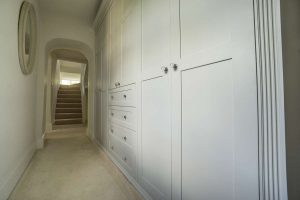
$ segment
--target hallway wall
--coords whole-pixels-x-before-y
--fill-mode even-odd
[[[286,126],[287,160],[288,191],[289,195],[289,200],[299,200],[300,198],[300,159],[299,155],[300,149],[300,79],[300,6],[300,0],[281,0],[282,12],[282,24],[283,46],[284,75],[285,93],[285,114]]]
[[[45,66],[46,61],[47,57],[46,52],[47,44],[51,41],[58,38],[61,39],[67,39],[76,41],[81,42],[89,46],[91,50],[91,54],[89,60],[89,76],[94,78],[94,43],[95,37],[94,32],[90,25],[81,19],[68,16],[57,13],[50,12],[46,10],[41,10],[41,28],[42,34],[39,46],[42,52],[39,57],[40,66],[37,73],[38,74],[37,95],[37,118],[36,133],[38,138],[41,138],[38,142],[38,146],[42,148],[42,136],[45,132],[45,129],[43,129],[43,103],[44,85],[50,80],[50,76],[46,74],[46,70],[47,66]],[[94,102],[92,97],[93,93],[91,92],[89,99],[89,118],[93,119],[93,108]],[[94,129],[94,125],[92,119],[89,123],[89,134],[92,135]],[[93,90],[93,79],[89,82],[90,91],[95,91]]]
[[[2,0],[0,8],[1,17],[0,20],[1,27],[0,36],[0,58],[1,62],[0,73],[0,90],[1,94],[0,103],[0,200],[6,199],[10,193],[26,167],[32,156],[36,147],[34,131],[35,121],[35,99],[36,77],[36,65],[32,74],[28,75],[23,75],[20,68],[18,56],[18,23],[19,11],[22,1],[20,0]],[[39,14],[37,5],[35,3],[35,8],[38,16]]]

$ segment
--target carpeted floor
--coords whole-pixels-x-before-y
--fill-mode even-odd
[[[133,187],[105,155],[105,154],[97,149],[86,136],[82,128],[71,132],[64,131],[53,133],[47,136],[46,144],[44,149],[37,151],[33,158],[31,163],[25,172],[9,199],[12,200],[138,200],[142,199]]]

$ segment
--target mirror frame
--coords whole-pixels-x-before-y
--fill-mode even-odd
[[[18,49],[19,61],[22,72],[26,75],[31,73],[33,69],[35,60],[37,38],[36,40],[37,33],[36,22],[36,15],[34,7],[30,2],[24,1],[21,6],[19,15],[18,30]],[[29,42],[30,40],[29,56],[28,60],[26,63],[25,54],[25,37],[27,26],[30,21],[30,37]]]

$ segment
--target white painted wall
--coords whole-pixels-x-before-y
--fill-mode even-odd
[[[0,22],[1,26],[0,31],[0,59],[1,63],[0,72],[0,90],[1,94],[0,103],[0,184],[0,200],[5,200],[10,193],[26,167],[32,156],[36,148],[34,131],[35,121],[35,107],[36,71],[36,66],[34,69],[33,73],[29,75],[23,75],[20,69],[18,57],[18,23],[19,11],[22,0],[2,0],[0,4]],[[39,13],[38,8],[35,3],[35,7],[38,17]]]
[[[300,149],[300,0],[284,0],[281,1],[282,15],[282,25],[283,47],[284,74],[285,104],[286,136],[287,158],[287,162],[288,190],[289,200],[300,200],[300,155],[299,157]]]
[[[75,17],[71,17],[60,13],[50,12],[46,10],[41,10],[41,25],[40,23],[42,34],[39,46],[41,53],[39,57],[39,67],[37,72],[38,76],[37,85],[37,93],[36,100],[37,98],[36,125],[36,133],[38,146],[39,148],[43,146],[43,142],[42,137],[45,133],[45,129],[43,129],[43,116],[44,92],[45,84],[51,80],[51,76],[47,72],[46,68],[47,57],[46,52],[47,44],[55,39],[67,39],[77,41],[83,43],[87,45],[91,51],[91,55],[88,59],[90,63],[89,64],[89,88],[91,92],[89,94],[89,118],[93,119],[94,111],[93,106],[94,108],[94,67],[95,63],[94,58],[94,51],[95,37],[94,32],[91,26],[85,21]],[[88,127],[89,129],[88,134],[93,138],[94,126],[93,120],[90,120],[89,121]],[[75,44],[73,50],[77,50]],[[59,44],[62,46],[64,44]]]

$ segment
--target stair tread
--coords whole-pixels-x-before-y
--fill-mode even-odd
[[[67,119],[55,119],[55,121],[72,121],[75,120],[73,121],[78,120],[82,120],[82,118],[69,118]]]

